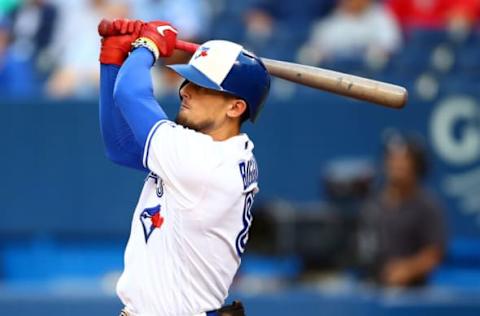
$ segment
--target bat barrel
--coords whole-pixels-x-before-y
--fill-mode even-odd
[[[264,58],[262,59],[270,74],[277,77],[297,83],[303,84],[311,87],[328,91],[337,94],[374,103],[380,105],[400,109],[406,104],[408,97],[407,90],[403,87],[387,83],[342,73],[330,70],[309,66],[280,61]]]

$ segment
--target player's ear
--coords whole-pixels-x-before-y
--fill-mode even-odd
[[[234,118],[241,117],[243,113],[247,110],[247,105],[245,101],[241,99],[233,99],[231,102],[227,111],[227,116],[231,118]]]

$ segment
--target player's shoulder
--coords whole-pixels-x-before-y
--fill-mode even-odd
[[[213,139],[209,135],[195,131],[195,130],[188,128],[184,126],[168,120],[164,120],[157,123],[152,130],[152,134],[156,135],[158,139],[167,140],[174,144],[183,145],[188,144],[188,146],[199,147],[205,146],[208,148],[209,145],[213,144]]]
[[[245,159],[253,155],[254,144],[247,134],[242,133],[221,141],[215,140],[209,135],[170,121],[165,120],[157,123],[157,128],[152,131],[152,134],[156,134],[157,141],[170,143],[171,149],[176,148],[184,152],[196,153],[195,157],[190,158],[200,158],[200,156],[204,156],[213,161],[227,160],[232,158],[238,160]]]
[[[157,123],[157,124],[159,128],[166,129],[170,130],[176,133],[180,133],[186,135],[194,137],[208,137],[208,135],[201,133],[189,128],[182,125],[169,120],[162,120]]]
[[[233,147],[242,152],[252,152],[254,147],[254,143],[253,142],[246,133],[241,133],[239,134],[229,138],[221,143],[225,144],[227,146]]]

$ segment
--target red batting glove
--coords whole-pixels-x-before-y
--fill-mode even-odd
[[[101,48],[99,60],[103,64],[111,64],[121,66],[127,57],[131,49],[132,42],[136,40],[138,37],[142,28],[143,22],[139,20],[117,19],[112,22],[113,27],[112,34],[115,34],[103,37],[101,41]]]
[[[134,42],[133,46],[137,47],[141,46],[146,47],[154,54],[156,60],[160,57],[168,57],[172,55],[175,48],[177,34],[178,32],[171,24],[167,22],[157,21],[153,21],[144,24],[142,28],[138,39]]]

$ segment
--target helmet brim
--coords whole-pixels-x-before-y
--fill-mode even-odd
[[[187,80],[197,85],[210,89],[220,91],[226,91],[222,87],[214,82],[192,65],[188,64],[175,64],[166,66],[168,67]]]

